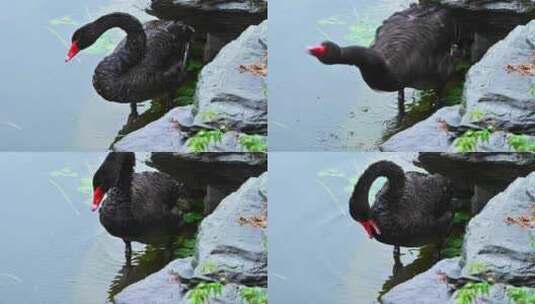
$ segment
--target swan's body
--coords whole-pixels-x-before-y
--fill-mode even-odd
[[[326,64],[344,64],[357,66],[360,70],[364,80],[372,89],[391,92],[399,91],[400,112],[404,113],[404,88],[408,87],[418,89],[441,89],[454,71],[454,60],[457,56],[456,47],[458,40],[457,29],[453,19],[446,9],[434,6],[419,6],[415,5],[406,10],[396,13],[387,19],[377,31],[375,42],[369,47],[354,46],[346,47],[341,47],[331,42],[325,42],[320,46],[309,49],[310,53]]]
[[[133,168],[135,161],[133,153],[110,153],[95,175],[93,182],[94,192],[93,211],[102,203],[99,210],[100,222],[109,233],[124,240],[127,248],[127,260],[130,260],[130,242],[134,241],[149,244],[169,244],[180,230],[182,223],[182,214],[177,204],[180,195],[184,193],[183,187],[167,174],[156,172],[133,173]],[[102,201],[104,194],[108,194],[106,198]]]
[[[186,76],[185,67],[192,29],[178,22],[156,20],[147,22],[143,26],[140,21],[131,15],[120,13],[112,13],[104,16],[82,27],[75,32],[72,39],[72,44],[67,60],[71,59],[81,50],[90,46],[107,30],[116,27],[123,29],[127,34],[126,38],[118,44],[115,50],[98,64],[93,75],[93,85],[98,94],[108,101],[123,103],[131,103],[133,114],[138,115],[135,111],[135,103],[155,98],[176,89]]]
[[[452,191],[450,181],[439,175],[431,175],[415,172],[404,173],[399,166],[389,161],[380,161],[370,166],[363,174],[356,185],[350,200],[350,213],[353,218],[364,226],[370,238],[374,238],[380,242],[387,244],[394,245],[399,253],[399,246],[410,247],[417,247],[440,241],[446,237],[450,230],[453,217],[453,212],[451,203]],[[388,181],[377,194],[374,204],[370,207],[368,201],[368,193],[373,182],[380,176],[388,177]]]

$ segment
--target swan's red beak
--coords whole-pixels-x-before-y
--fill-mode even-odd
[[[367,233],[369,238],[371,239],[375,237],[377,235],[378,235],[382,234],[374,220],[369,219],[371,220],[363,221],[359,222],[364,228]]]
[[[322,57],[326,55],[327,53],[327,47],[323,45],[318,45],[320,46],[316,46],[310,47],[308,49],[308,53],[316,57]]]
[[[96,211],[99,207],[101,203],[104,196],[104,192],[101,187],[98,187],[94,189],[93,196],[93,202],[91,206],[91,211]]]
[[[77,41],[74,41],[71,46],[68,52],[65,62],[68,62],[80,52]]]

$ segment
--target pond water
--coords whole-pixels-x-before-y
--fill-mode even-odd
[[[398,284],[429,268],[434,263],[432,246],[425,247],[425,250],[402,248],[402,262],[405,266],[393,275],[393,247],[368,239],[363,228],[349,216],[347,207],[353,186],[362,172],[373,162],[385,159],[392,160],[401,165],[405,171],[419,170],[411,163],[416,154],[364,153],[311,153],[271,152],[269,161],[270,183],[270,200],[277,203],[271,203],[269,213],[278,215],[270,218],[269,261],[270,265],[269,288],[270,301],[276,303],[328,303],[339,304],[372,303],[382,294]],[[384,183],[385,179],[380,179],[373,184],[370,196],[374,196]]]
[[[270,2],[270,96],[269,121],[270,149],[274,151],[343,150],[377,150],[377,146],[398,129],[408,127],[398,125],[397,113],[397,93],[376,92],[369,88],[363,80],[358,69],[347,66],[326,66],[305,52],[307,46],[316,45],[325,40],[331,40],[343,45],[369,45],[375,34],[375,30],[384,20],[395,12],[409,7],[414,0],[294,0]],[[426,117],[429,113],[414,113],[411,121],[405,123],[411,124]],[[406,90],[406,99],[408,103],[419,96],[414,90]]]
[[[109,297],[131,284],[162,268],[167,262],[163,250],[157,250],[134,243],[134,267],[129,269],[125,268],[124,247],[122,240],[110,236],[99,223],[98,214],[90,212],[91,186],[91,177],[104,158],[106,154],[88,153],[0,153],[0,167],[4,171],[0,176],[2,188],[2,210],[0,214],[0,227],[3,245],[0,251],[0,304],[21,303],[52,303],[56,304],[79,303],[86,304],[105,303]],[[136,171],[152,170],[143,164],[142,155],[138,154]]]
[[[0,102],[2,106],[0,113],[0,150],[17,151],[69,151],[102,151],[108,148],[126,122],[130,110],[128,105],[107,102],[96,94],[92,86],[93,71],[99,61],[110,51],[123,36],[121,30],[113,30],[92,49],[80,53],[75,60],[67,64],[64,61],[70,42],[70,37],[76,28],[105,14],[116,11],[128,12],[143,20],[151,18],[142,11],[148,6],[148,0],[89,0],[73,1],[61,0],[57,1],[34,0],[10,2],[9,13],[0,17],[0,34],[3,38],[4,44],[0,51],[0,79],[2,83],[0,91]],[[140,109],[141,113],[149,106],[145,103]]]

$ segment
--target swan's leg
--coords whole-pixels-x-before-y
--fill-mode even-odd
[[[393,257],[394,255],[394,261],[393,274],[395,275],[399,270],[403,268],[403,265],[401,261],[400,255],[400,247],[398,246],[394,246]]]
[[[137,118],[138,116],[137,108],[137,104],[133,102],[130,103],[131,110],[131,114],[130,114],[133,118]]]
[[[124,240],[125,244],[125,257],[127,266],[131,266],[131,257],[132,253],[131,242],[127,240]]]
[[[403,88],[398,91],[398,110],[400,115],[404,115],[405,113],[405,109],[404,105],[405,99],[404,89]]]

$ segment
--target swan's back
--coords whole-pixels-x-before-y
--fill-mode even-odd
[[[392,200],[385,195],[388,183],[377,193],[375,202],[372,208],[372,214],[378,221],[383,229],[383,235],[376,238],[381,241],[389,244],[413,247],[425,245],[441,237],[448,231],[453,214],[451,204],[452,191],[450,182],[445,178],[439,175],[432,175],[416,172],[405,172],[406,179],[403,197]]]
[[[103,59],[97,66],[93,78],[93,86],[101,96],[107,100],[124,103],[145,101],[159,96],[180,84],[185,51],[193,33],[191,28],[179,22],[156,20],[146,22],[143,26],[146,37],[145,54],[141,61],[134,65],[126,64],[128,57],[128,50],[126,46],[126,38],[122,40],[111,54]]]
[[[422,89],[435,86],[437,82],[444,81],[445,74],[449,74],[453,71],[448,62],[450,50],[456,35],[455,24],[447,10],[436,6],[425,6],[415,5],[408,9],[396,13],[386,20],[376,33],[376,40],[371,47],[380,53],[385,60],[389,69],[404,85]]]
[[[144,172],[134,174],[132,185],[132,212],[135,218],[141,222],[148,223],[156,223],[159,221],[168,219],[173,220],[178,217],[177,210],[177,202],[181,194],[184,194],[183,186],[167,174],[159,172]]]

